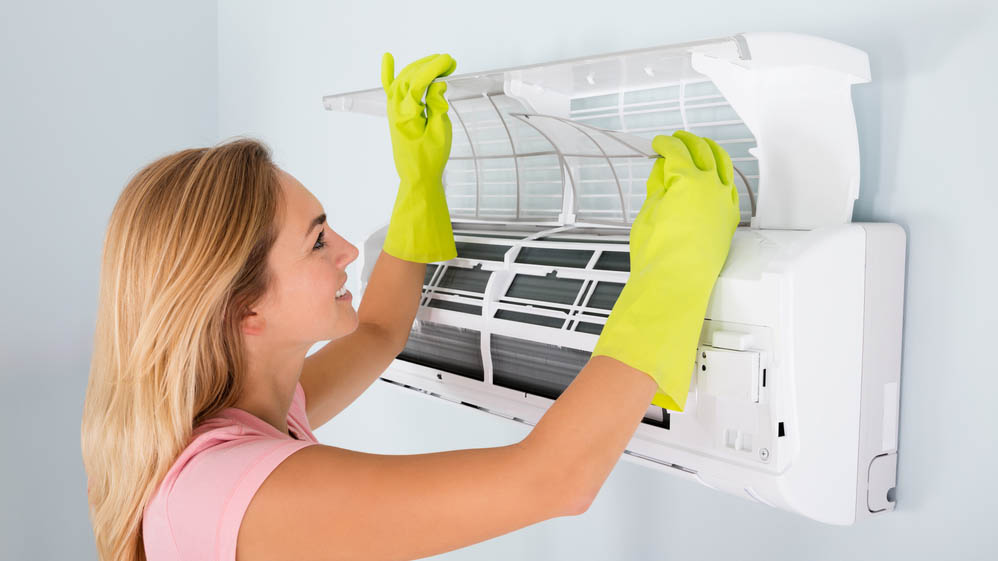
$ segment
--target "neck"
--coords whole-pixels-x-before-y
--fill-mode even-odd
[[[288,434],[287,417],[308,349],[297,348],[264,353],[248,344],[247,366],[241,395],[233,406],[248,412],[270,424],[283,434]]]

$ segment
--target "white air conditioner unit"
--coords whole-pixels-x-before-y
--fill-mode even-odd
[[[825,39],[786,33],[746,33],[731,37],[446,77],[454,141],[444,180],[459,257],[428,266],[418,315],[405,349],[381,377],[385,381],[533,426],[585,364],[629,272],[628,232],[642,202],[654,154],[650,138],[682,129],[717,140],[728,151],[738,172],[743,219],[709,301],[687,404],[682,413],[650,406],[623,458],[826,523],[841,524],[893,510],[897,444],[905,234],[896,224],[850,222],[859,183],[859,154],[850,85],[870,81],[866,53]],[[323,97],[327,109],[385,115],[385,97],[381,88]],[[385,226],[364,242],[362,281],[365,286],[384,239]]]

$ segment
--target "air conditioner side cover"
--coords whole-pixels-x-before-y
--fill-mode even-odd
[[[744,58],[723,58],[697,52],[691,54],[691,67],[711,78],[752,132],[758,145],[749,151],[758,158],[761,178],[758,205],[752,225],[759,228],[808,229],[851,221],[854,202],[859,197],[860,165],[857,128],[851,95],[851,85],[870,81],[869,61],[866,52],[818,37],[787,33],[746,33],[740,35],[748,52]]]

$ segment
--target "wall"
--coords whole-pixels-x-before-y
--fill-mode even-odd
[[[990,516],[998,506],[998,454],[993,449],[998,369],[987,355],[996,307],[994,250],[988,242],[998,201],[989,159],[995,154],[998,113],[991,102],[998,84],[992,59],[998,45],[998,21],[993,7],[985,2],[851,1],[813,5],[793,1],[676,3],[622,0],[611,5],[583,0],[561,5],[513,0],[498,4],[458,2],[400,4],[332,2],[183,1],[151,6],[118,1],[91,8],[68,2],[7,3],[0,25],[0,158],[5,180],[0,208],[0,237],[5,243],[0,280],[0,387],[3,460],[0,464],[0,559],[95,558],[79,450],[79,424],[92,340],[100,248],[110,208],[128,177],[149,160],[171,151],[236,135],[257,135],[273,146],[278,161],[320,197],[335,229],[356,243],[388,219],[397,186],[385,122],[376,118],[323,111],[321,95],[378,86],[381,52],[394,52],[398,67],[429,52],[450,52],[461,73],[718,36],[741,31],[794,31],[827,37],[869,51],[874,82],[854,89],[863,162],[862,192],[854,219],[898,222],[909,232],[897,512],[854,527],[829,527],[622,462],[616,467],[589,511],[583,516],[559,518],[444,555],[440,559],[842,559],[984,559],[993,557],[998,543]],[[524,437],[527,428],[376,382],[355,404],[316,433],[327,444],[383,453],[407,453],[508,444]],[[349,269],[351,291],[359,290],[359,260]]]
[[[193,0],[153,4],[118,0],[93,3],[36,1],[4,2],[0,28],[0,193],[0,240],[3,244],[0,272],[0,460],[0,560],[97,559],[88,516],[85,479],[80,450],[80,423],[95,324],[100,257],[104,232],[114,203],[129,177],[149,160],[184,147],[215,143],[217,124],[217,4]]]
[[[223,136],[251,131],[271,142],[284,165],[318,195],[331,214],[331,226],[358,244],[369,231],[388,220],[397,185],[384,119],[323,111],[321,95],[379,86],[380,55],[387,49],[395,55],[397,68],[428,53],[449,52],[463,73],[720,36],[741,31],[791,31],[819,35],[861,48],[870,54],[873,82],[854,89],[862,154],[862,193],[853,216],[856,221],[891,221],[903,225],[909,236],[905,316],[897,512],[853,527],[830,527],[681,481],[626,462],[618,464],[589,511],[582,516],[557,519],[444,555],[440,559],[685,559],[765,559],[952,558],[990,558],[998,544],[991,515],[998,506],[997,454],[991,447],[997,419],[992,399],[998,389],[995,362],[980,351],[990,347],[996,308],[994,250],[987,244],[998,205],[990,159],[995,151],[996,110],[992,101],[998,83],[992,59],[998,45],[998,23],[993,6],[982,2],[793,2],[650,2],[642,1],[550,3],[514,0],[501,3],[440,2],[395,4],[355,2],[277,4],[221,0],[219,23],[219,132]],[[526,428],[377,382],[356,403],[316,433],[325,443],[369,451],[403,453],[508,444],[523,437]],[[360,263],[351,264],[350,290],[359,289]]]

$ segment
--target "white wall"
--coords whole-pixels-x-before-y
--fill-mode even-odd
[[[118,0],[97,3],[36,1],[3,3],[0,28],[0,214],[0,422],[0,560],[97,559],[88,516],[85,479],[80,450],[80,421],[92,347],[101,248],[110,210],[129,177],[149,160],[184,147],[214,144],[217,130],[217,4],[193,0],[153,4]]]
[[[393,51],[397,68],[427,53],[448,52],[456,58],[460,73],[720,36],[741,31],[793,31],[824,36],[869,52],[874,82],[854,89],[862,153],[862,192],[853,218],[858,221],[891,221],[903,224],[909,235],[897,512],[851,528],[830,527],[681,481],[626,462],[619,463],[589,511],[583,516],[557,519],[439,557],[445,559],[858,559],[863,558],[992,559],[998,544],[992,516],[998,506],[998,454],[994,450],[998,369],[986,351],[993,343],[995,252],[989,242],[998,204],[993,169],[996,124],[994,55],[998,48],[998,20],[990,3],[846,0],[819,3],[718,0],[710,2],[639,1],[548,3],[535,1],[382,3],[357,1],[274,3],[221,0],[219,22],[219,131],[222,136],[250,132],[272,143],[279,160],[324,202],[332,227],[354,242],[388,219],[397,185],[384,119],[324,111],[319,99],[325,94],[378,87],[381,52]],[[525,435],[523,427],[378,382],[361,399],[317,433],[324,442],[369,451],[401,453],[508,444]],[[351,290],[359,288],[359,266],[351,265]]]

